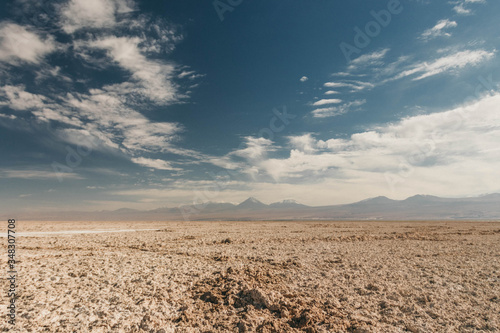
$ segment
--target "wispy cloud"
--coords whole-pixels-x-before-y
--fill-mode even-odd
[[[320,99],[312,103],[313,106],[328,106],[312,110],[311,113],[314,118],[323,118],[339,116],[356,109],[363,104],[366,103],[366,99],[359,99],[349,98],[351,94],[359,94],[372,89],[376,87],[376,84],[364,80],[361,78],[367,74],[358,74],[359,69],[370,69],[374,67],[380,67],[384,65],[384,59],[391,49],[386,48],[364,55],[350,61],[345,72],[336,72],[330,76],[338,78],[334,81],[325,82],[323,86],[329,89],[323,94],[328,95],[342,95],[343,98],[328,98]],[[333,104],[342,104],[334,106],[329,106]],[[350,99],[352,101],[344,101]]]
[[[57,47],[53,37],[47,35],[43,36],[23,26],[13,23],[0,23],[0,62],[5,62],[14,65],[19,65],[23,63],[34,64],[40,63],[45,56],[55,51]]]
[[[100,186],[86,186],[87,189],[95,190],[102,189],[106,189],[106,187]]]
[[[472,9],[470,9],[469,5],[472,4],[482,4],[486,3],[486,0],[458,0],[454,1],[450,1],[451,4],[454,4],[453,10],[458,14],[461,15],[468,15],[472,14]]]
[[[4,118],[12,120],[16,119],[18,118],[14,115],[10,115],[0,114],[0,118]]]
[[[237,170],[254,178],[259,174],[258,169],[253,165],[267,158],[268,154],[277,150],[278,148],[271,140],[261,137],[248,136],[244,138],[242,145],[238,148],[219,158],[209,158],[206,162],[228,169]]]
[[[410,68],[403,71],[394,77],[394,79],[399,79],[405,77],[418,75],[411,80],[416,81],[446,72],[462,69],[467,66],[472,66],[477,65],[494,57],[496,51],[476,50],[467,50],[447,55],[436,59],[431,62],[422,62],[411,65]]]
[[[333,117],[341,115],[356,109],[360,106],[366,103],[366,100],[356,100],[351,102],[345,103],[339,106],[324,108],[320,108],[316,109],[311,112],[314,118],[322,118]]]
[[[433,27],[424,31],[419,37],[419,39],[426,41],[439,37],[449,37],[452,35],[448,32],[445,31],[448,29],[457,27],[457,23],[455,21],[451,21],[447,19],[445,19],[437,22],[437,24]]]
[[[195,71],[189,70],[190,71],[182,70],[181,73],[180,73],[176,76],[181,79],[185,79],[194,80],[205,76],[204,74],[200,74]]]
[[[25,86],[21,85],[16,86],[7,85],[0,87],[0,95],[4,100],[0,102],[0,106],[9,106],[12,110],[23,111],[34,109],[39,109],[44,107],[47,100],[45,96],[37,94],[33,94],[25,91]]]
[[[487,62],[494,58],[496,54],[496,50],[474,49],[459,49],[455,48],[442,49],[437,51],[437,57],[416,61],[414,56],[404,55],[391,62],[384,63],[383,66],[379,65],[366,66],[365,71],[372,82],[348,79],[347,72],[343,79],[325,83],[323,87],[332,88],[344,93],[347,88],[349,93],[360,93],[396,80],[407,78],[413,81],[417,81],[441,74],[458,74],[462,70],[472,66],[478,66]],[[453,23],[444,22],[439,27],[453,26]],[[325,109],[319,113],[334,111]],[[366,58],[372,58],[377,59],[376,56],[371,55]],[[436,33],[441,30],[443,29],[435,28]],[[354,78],[355,74],[350,77]],[[431,38],[430,34],[427,38]]]
[[[168,162],[163,160],[157,159],[152,159],[141,157],[137,157],[139,158],[132,158],[133,162],[143,166],[159,170],[179,170],[179,169],[172,167],[172,165]]]
[[[367,82],[358,81],[352,80],[345,80],[341,82],[328,82],[324,83],[324,87],[329,88],[349,88],[353,91],[359,91],[373,88],[375,85],[371,83]]]
[[[353,75],[352,73],[346,72],[338,72],[331,74],[331,76],[344,77],[348,77]]]
[[[57,44],[54,37],[33,27],[26,27],[11,23],[0,23],[0,63],[15,65],[26,63],[32,65],[37,75],[37,84],[29,87],[19,82],[19,77],[6,69],[10,84],[0,87],[0,108],[8,112],[2,116],[22,122],[30,115],[35,117],[39,122],[59,124],[51,133],[63,142],[78,144],[82,142],[92,142],[96,150],[114,150],[129,157],[132,162],[142,166],[163,170],[176,170],[168,162],[141,155],[160,152],[175,154],[191,159],[200,160],[207,157],[203,153],[175,146],[184,128],[178,123],[152,121],[142,113],[144,109],[154,106],[165,106],[185,101],[188,97],[187,88],[179,85],[175,79],[189,79],[191,86],[200,75],[193,71],[186,71],[183,67],[154,54],[161,52],[169,53],[182,38],[168,24],[151,20],[134,12],[137,6],[133,0],[71,0],[53,7],[57,10],[53,14],[54,24],[61,27],[67,41],[63,44]],[[76,81],[66,69],[50,65],[46,56],[58,50],[69,59],[79,62],[104,76],[112,72],[120,71],[122,75],[112,80],[98,81],[91,77],[85,78],[88,90],[77,89],[74,85]],[[45,90],[42,84],[47,77],[55,77],[66,83],[57,90]],[[19,115],[9,115],[9,110],[17,111]]]
[[[15,179],[13,178],[22,179],[38,179],[42,180],[49,179],[57,179],[59,175],[53,171],[35,170],[37,169],[28,170],[6,169],[0,169],[0,178],[6,178]],[[65,174],[65,178],[74,179],[84,179],[83,177],[75,173],[67,172]]]
[[[314,106],[318,106],[332,104],[338,104],[342,102],[342,100],[340,99],[322,99],[313,103]]]
[[[390,50],[389,48],[384,48],[386,49],[379,50],[372,53],[366,54],[352,60],[349,65],[347,69],[350,71],[355,70],[368,66],[382,65],[384,61],[382,61]]]
[[[72,0],[60,7],[60,15],[61,17],[60,24],[63,30],[67,33],[73,33],[82,29],[93,29],[114,28],[119,22],[119,16],[133,11],[134,4],[133,1],[121,0]]]
[[[139,99],[143,98],[147,98],[156,103],[166,104],[177,101],[179,97],[175,84],[171,80],[175,70],[175,66],[171,64],[149,59],[141,51],[139,45],[143,39],[136,37],[120,37],[110,36],[95,40],[75,43],[76,49],[83,52],[94,49],[99,49],[107,51],[107,54],[111,61],[109,65],[117,64],[125,70],[131,73],[130,81],[123,83],[119,83],[102,87],[108,94],[112,94],[124,96],[129,95],[135,96]]]

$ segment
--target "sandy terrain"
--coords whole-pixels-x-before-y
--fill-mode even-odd
[[[177,222],[115,222],[55,223],[18,221],[17,231],[28,234],[17,239],[18,293],[16,330],[6,323],[7,280],[1,279],[2,297],[0,331],[27,332],[361,332],[500,332],[500,223],[472,222]],[[29,234],[28,232],[101,229],[160,229],[132,232],[69,234]],[[6,238],[0,238],[2,249],[0,263],[6,275]]]

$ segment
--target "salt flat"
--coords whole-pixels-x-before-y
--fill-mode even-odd
[[[26,222],[18,221],[17,232],[52,232],[52,234],[28,234],[17,238],[18,293],[16,330],[7,324],[5,291],[2,297],[0,330],[18,332],[363,332],[490,332],[500,330],[500,222],[328,222],[322,221],[234,222]],[[71,230],[115,230],[110,232],[72,234]],[[1,289],[7,290],[7,279],[1,279]],[[1,255],[0,263],[5,268],[7,255]],[[6,253],[5,238],[1,249]],[[135,232],[119,232],[131,229]]]

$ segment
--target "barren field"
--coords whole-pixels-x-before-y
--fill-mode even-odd
[[[1,279],[2,297],[0,331],[27,332],[374,332],[500,332],[500,222],[494,222],[245,222],[52,222],[19,222],[16,230],[25,235],[16,237],[18,279],[17,322],[15,330],[6,322],[8,280]],[[4,236],[0,261],[6,276],[7,242]],[[54,233],[72,230],[91,230],[95,233]],[[97,233],[104,228],[118,232]]]

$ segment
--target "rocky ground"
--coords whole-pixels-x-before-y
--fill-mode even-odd
[[[6,322],[8,280],[1,279],[0,331],[27,332],[387,332],[500,332],[500,222],[297,222],[281,221],[277,222],[104,222],[58,223],[34,222],[18,222],[17,232],[114,229],[159,229],[131,232],[80,234],[28,234],[17,238],[18,280],[17,321],[15,329]],[[0,264],[6,275],[7,241],[1,237],[2,249]]]

